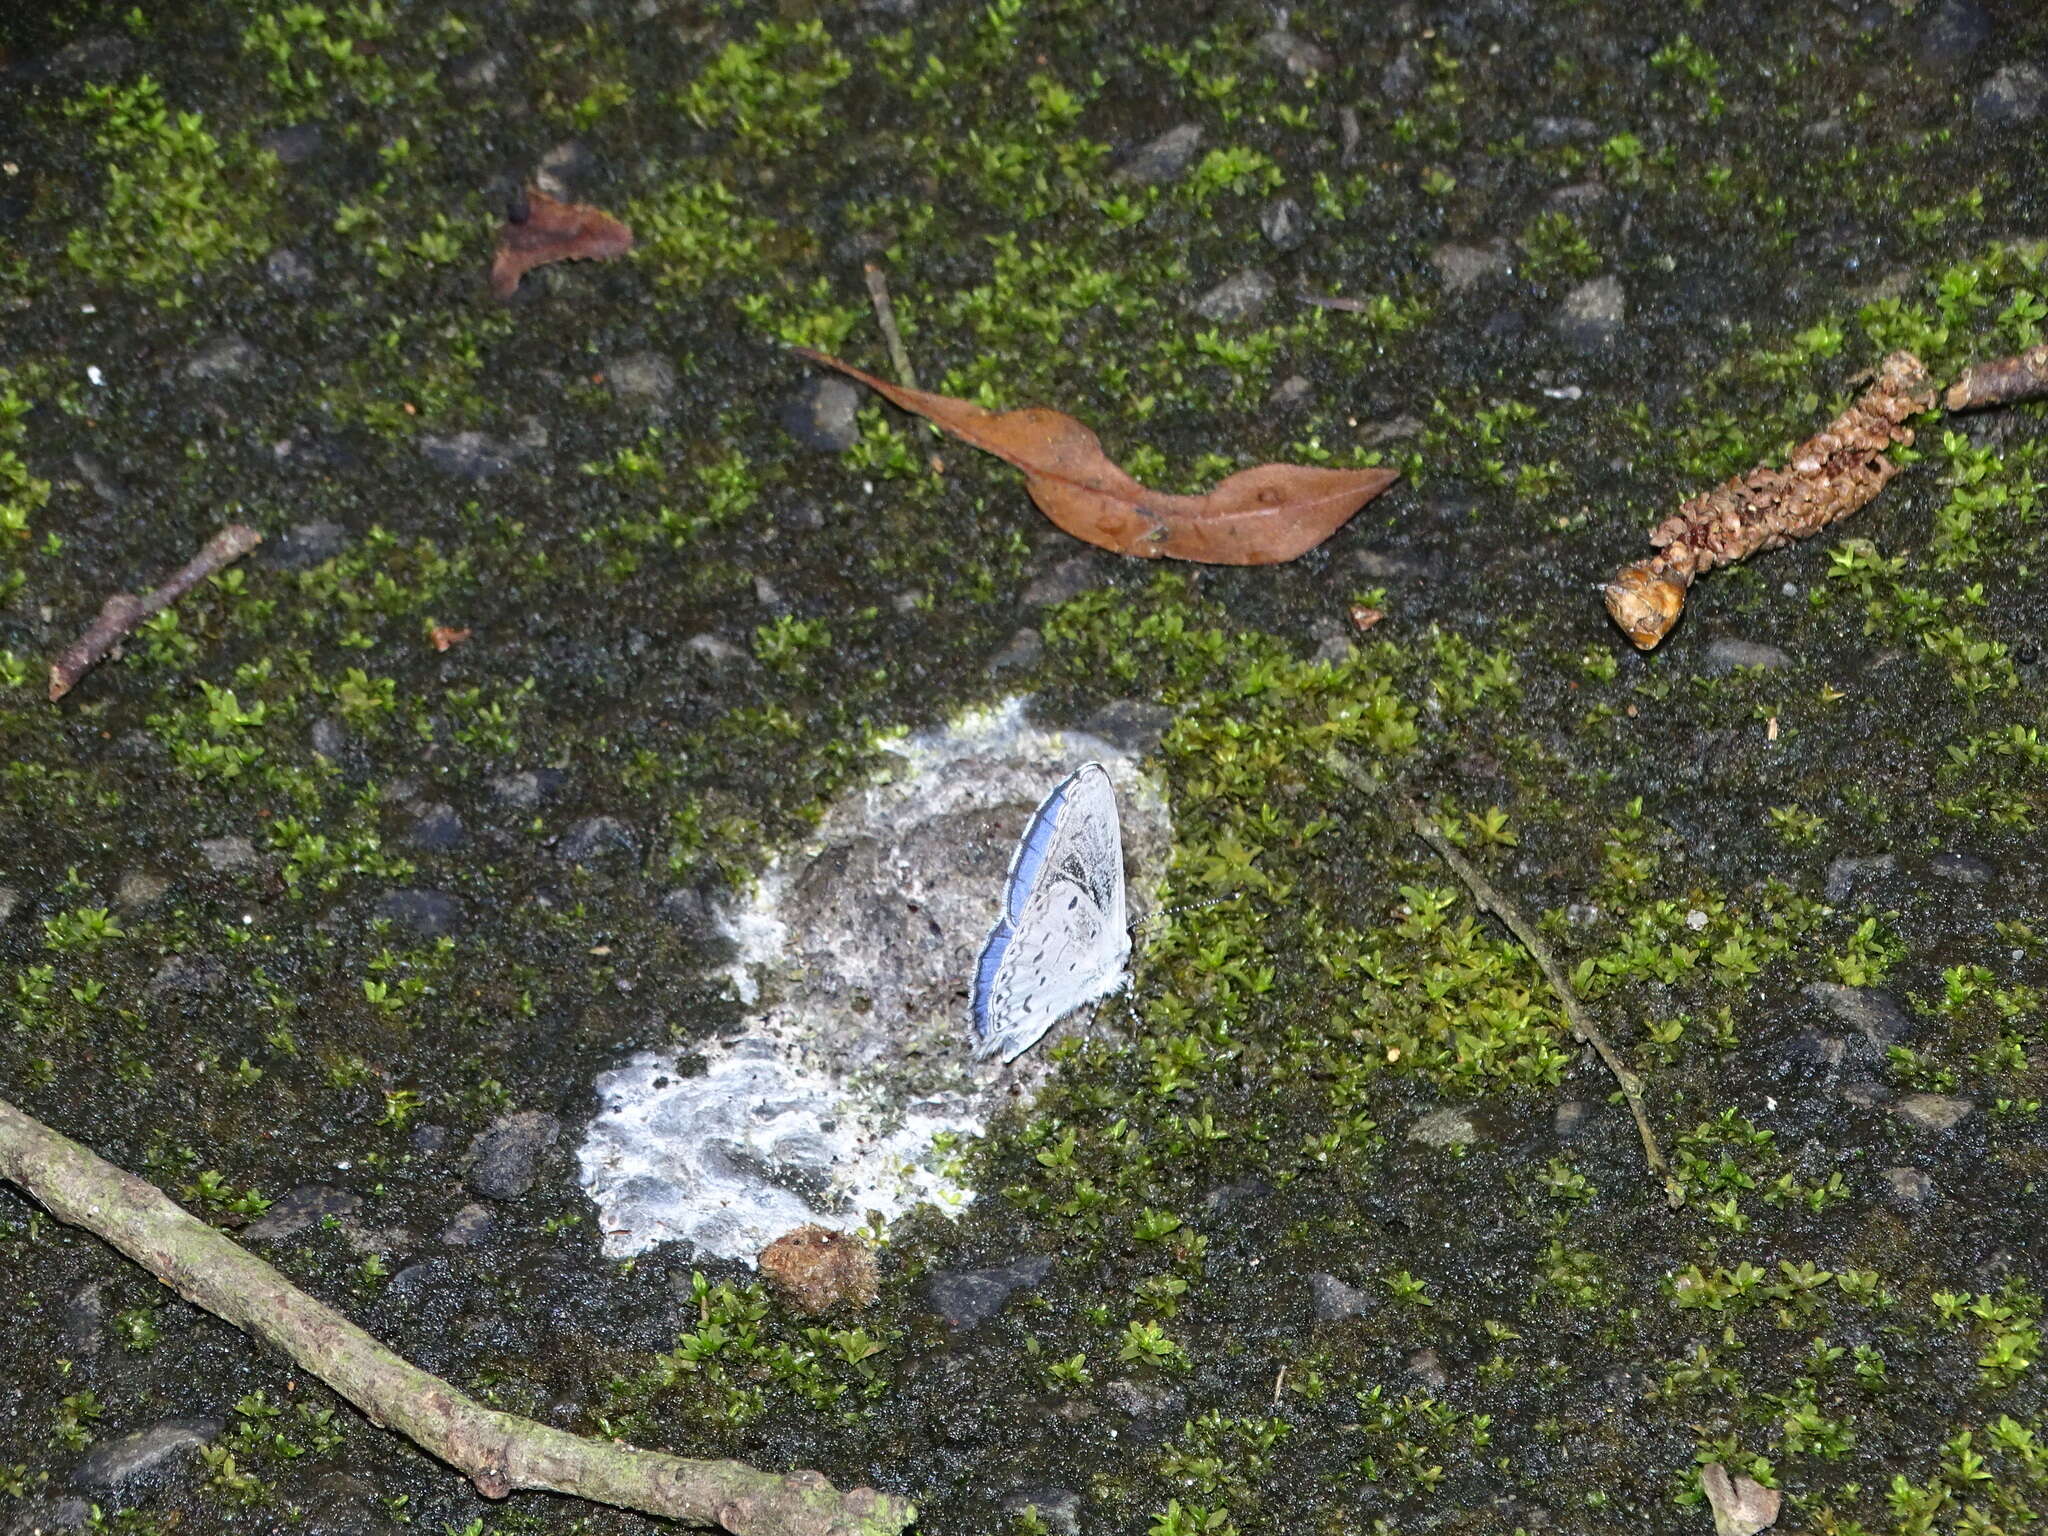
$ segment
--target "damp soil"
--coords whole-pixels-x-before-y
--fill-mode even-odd
[[[2041,1333],[2047,1145],[2043,406],[1924,421],[1907,471],[1850,523],[1700,582],[1673,638],[1641,656],[1607,623],[1595,589],[1673,505],[1816,431],[1889,349],[1912,346],[1939,377],[2037,340],[2048,311],[2048,16],[2022,2],[1690,4],[1157,5],[879,0],[859,6],[355,0],[318,7],[238,3],[10,7],[0,49],[0,1094],[215,1219],[401,1352],[495,1404],[575,1430],[869,1483],[916,1499],[930,1532],[1706,1531],[1697,1468],[1715,1460],[1783,1490],[1782,1529],[1825,1533],[2026,1530],[2048,1513]],[[574,1168],[598,1073],[738,1027],[713,914],[873,765],[875,740],[1023,690],[1046,722],[1141,718],[1177,830],[1165,901],[1196,903],[1139,944],[1133,1029],[1065,1043],[1051,1083],[968,1155],[977,1204],[897,1224],[870,1309],[815,1321],[687,1251],[607,1261]],[[496,1504],[10,1188],[0,1192],[0,1530],[625,1532],[656,1523],[539,1495]],[[1276,569],[1172,570],[1083,548],[1044,524],[1009,469],[819,382],[785,342],[889,368],[862,274],[879,266],[924,386],[1078,414],[1141,479],[1183,490],[1265,459],[1398,466],[1404,477],[1319,550]],[[1670,1208],[1598,1063],[1569,1036],[1536,970],[1440,863],[1323,763],[1337,745],[1417,796],[1540,927],[1637,1069],[1685,1200]],[[51,706],[44,669],[113,592],[146,590],[237,519],[267,540]],[[493,233],[529,182],[626,220],[632,254],[532,271],[506,303],[488,291]]]

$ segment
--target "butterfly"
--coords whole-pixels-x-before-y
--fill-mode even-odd
[[[1055,1022],[1082,1006],[1120,991],[1127,983],[1131,940],[1126,918],[1126,887],[1118,810],[1109,775],[1101,764],[1089,762],[1055,787],[1035,812],[1010,859],[1003,910],[981,952],[973,986],[972,1017],[976,1058],[998,1056],[1007,1064],[1035,1044]]]

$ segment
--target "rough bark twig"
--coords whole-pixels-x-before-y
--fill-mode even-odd
[[[521,1489],[552,1491],[747,1536],[896,1536],[915,1518],[908,1502],[863,1488],[841,1494],[818,1472],[769,1473],[735,1461],[690,1459],[582,1437],[484,1407],[446,1382],[399,1357],[338,1313],[293,1287],[283,1275],[180,1207],[151,1184],[123,1171],[0,1099],[0,1176],[18,1185],[60,1220],[93,1232],[193,1303],[278,1349],[353,1403],[377,1426],[393,1428],[468,1477],[483,1496],[497,1499]]]
[[[78,681],[141,624],[186,594],[195,586],[241,558],[262,541],[262,533],[245,525],[225,525],[194,557],[157,588],[142,598],[123,592],[107,598],[97,616],[75,643],[62,652],[51,666],[48,697],[53,702],[61,699]]]
[[[899,329],[885,275],[878,265],[868,262],[864,267],[864,276],[871,300],[898,382],[911,389],[919,388],[916,373]]]
[[[1332,747],[1325,762],[1336,775],[1361,790],[1378,797],[1400,812],[1412,831],[1437,853],[1461,880],[1479,906],[1493,913],[1530,954],[1556,997],[1576,1036],[1595,1051],[1616,1081],[1634,1117],[1650,1172],[1662,1182],[1668,1203],[1675,1208],[1683,1202],[1683,1190],[1669,1170],[1644,1106],[1641,1080],[1580,1003],[1566,973],[1549,946],[1516,905],[1494,888],[1481,872],[1458,851],[1419,807],[1351,757]]]
[[[1960,411],[2021,402],[2048,395],[2048,342],[2017,354],[1968,367],[1949,388],[1944,399],[1946,410]]]
[[[1652,650],[1676,623],[1683,610],[1687,590],[1697,574],[1812,535],[1869,502],[1899,469],[1885,450],[1914,440],[1906,419],[1933,408],[1935,396],[1922,362],[1903,350],[1885,358],[1874,384],[1822,432],[1795,449],[1784,469],[1757,468],[1687,502],[1650,533],[1659,554],[1623,567],[1602,589],[1610,615],[1640,650]]]

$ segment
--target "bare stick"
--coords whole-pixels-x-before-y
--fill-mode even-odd
[[[841,1495],[819,1472],[772,1474],[735,1461],[690,1459],[582,1437],[484,1407],[445,1381],[405,1361],[338,1313],[295,1288],[283,1275],[171,1201],[162,1193],[0,1099],[0,1176],[17,1184],[60,1220],[93,1232],[196,1305],[276,1348],[353,1403],[378,1427],[392,1427],[469,1478],[483,1496],[498,1499],[520,1489],[548,1490],[747,1536],[897,1536],[915,1517],[911,1504],[862,1487]]]
[[[2048,344],[2040,344],[2018,354],[1969,366],[1946,391],[1944,403],[1949,411],[1958,411],[2019,402],[2048,395]]]
[[[261,533],[243,524],[230,524],[222,528],[196,555],[155,590],[141,598],[120,592],[106,599],[96,619],[51,665],[48,698],[54,702],[65,696],[86,672],[103,660],[135,628],[185,595],[196,585],[243,557],[263,539]]]
[[[1683,1203],[1683,1190],[1670,1173],[1646,1113],[1640,1080],[1581,1004],[1563,968],[1534,926],[1457,850],[1421,809],[1355,760],[1332,747],[1324,759],[1332,771],[1352,785],[1382,799],[1401,812],[1412,830],[1451,867],[1481,907],[1497,916],[1534,959],[1577,1037],[1594,1049],[1617,1082],[1635,1120],[1650,1171],[1663,1182],[1668,1203],[1675,1207]]]
[[[919,387],[913,366],[899,330],[885,275],[877,264],[867,262],[864,266],[864,275],[878,322],[899,382],[909,388],[915,389]]]

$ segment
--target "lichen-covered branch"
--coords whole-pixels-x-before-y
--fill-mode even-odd
[[[2048,396],[2048,343],[2042,343],[2020,353],[1967,367],[1946,392],[1944,404],[1949,411],[1961,411],[2020,402]]]
[[[61,1220],[101,1237],[188,1300],[277,1348],[346,1398],[380,1426],[392,1427],[468,1477],[485,1497],[499,1498],[521,1489],[553,1491],[746,1536],[897,1536],[916,1516],[911,1504],[863,1487],[841,1494],[818,1472],[774,1474],[735,1461],[689,1459],[583,1437],[490,1409],[392,1352],[338,1313],[294,1287],[283,1275],[180,1207],[149,1183],[123,1171],[0,1099],[0,1177],[14,1182]]]
[[[1683,1204],[1683,1189],[1671,1174],[1647,1115],[1640,1079],[1581,1004],[1565,970],[1533,924],[1470,863],[1419,808],[1360,763],[1332,747],[1324,760],[1335,774],[1358,788],[1384,800],[1400,812],[1412,830],[1447,863],[1482,909],[1492,912],[1527,950],[1548,983],[1575,1035],[1594,1050],[1616,1081],[1636,1123],[1649,1171],[1662,1182],[1669,1205]]]
[[[135,628],[189,592],[194,586],[240,559],[262,541],[262,533],[246,525],[229,524],[216,533],[195,556],[157,588],[142,598],[120,592],[106,599],[91,626],[51,665],[48,698],[53,702],[63,698],[86,672],[107,656]]]
[[[1782,469],[1757,468],[1687,502],[1650,533],[1658,554],[1621,568],[1603,589],[1610,615],[1640,650],[1653,649],[1679,620],[1690,584],[1700,573],[1809,536],[1866,505],[1898,470],[1886,450],[1914,439],[1906,420],[1933,407],[1935,396],[1922,362],[1903,350],[1885,358],[1874,384],[1825,430],[1796,448]]]

